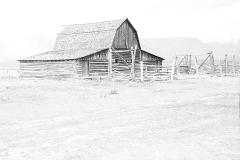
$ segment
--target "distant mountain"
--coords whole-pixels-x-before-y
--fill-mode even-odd
[[[3,41],[0,41],[0,68],[19,67],[19,63],[17,60],[17,59],[21,59],[29,56],[45,52],[52,50],[54,43],[50,40],[44,37],[35,36],[31,36],[29,37],[24,37],[20,40],[13,40],[12,43],[7,42]]]
[[[176,37],[178,38],[140,38],[140,41],[142,49],[159,56],[165,59],[165,61],[171,61],[175,53],[180,54],[200,54],[207,53],[210,51],[212,51],[216,60],[219,58],[223,58],[226,53],[230,55],[235,54],[240,54],[240,44],[222,43],[215,43],[217,42],[209,43],[205,43],[195,38]],[[45,52],[52,50],[54,43],[50,40],[44,37],[32,36],[25,39],[21,41],[17,41],[11,44],[0,41],[0,68],[11,67],[19,67],[19,62],[15,59],[20,59],[29,56]]]
[[[23,37],[14,39],[11,41],[0,41],[0,55],[10,58],[11,59],[20,59],[33,55],[45,52],[52,50],[53,46],[54,43],[50,40],[48,38],[36,36],[30,36],[28,37]],[[0,57],[1,60],[1,56]]]
[[[20,63],[16,60],[7,60],[3,61],[0,61],[0,69],[3,68],[19,68],[20,67]]]
[[[144,38],[140,39],[140,41],[142,49],[154,54],[158,55],[166,60],[171,60],[175,53],[178,54],[200,54],[207,53],[210,51],[214,52],[213,53],[215,58],[223,58],[225,54],[239,54],[240,52],[240,45],[238,44],[232,44],[212,43],[205,43],[195,38],[175,37],[177,38]]]
[[[0,62],[10,60],[10,58],[4,55],[1,55],[1,52],[0,55]]]
[[[31,36],[33,37],[29,37],[27,41],[28,43],[28,44],[24,46],[25,47],[21,50],[20,54],[22,55],[17,59],[27,58],[26,57],[42,53],[52,50],[53,48],[54,43],[50,40],[46,38],[37,36]]]

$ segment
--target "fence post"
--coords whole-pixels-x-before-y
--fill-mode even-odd
[[[219,64],[220,72],[220,76],[223,77],[223,76],[222,63],[220,58],[219,60]]]
[[[140,53],[140,81],[143,82],[144,81],[143,76],[144,72],[143,74],[143,56],[141,50],[142,49],[139,49]]]
[[[108,55],[109,53],[108,58],[108,67],[109,71],[108,72],[108,76],[111,77],[112,75],[112,49],[110,44],[109,49]]]
[[[197,57],[195,55],[195,61],[194,59],[195,63],[195,66],[196,70],[197,78],[199,78],[199,72],[198,68]]]
[[[176,59],[176,55],[173,59],[172,66],[171,74],[171,78],[172,82],[174,80],[174,76],[176,61],[175,63]]]
[[[227,76],[228,72],[228,56],[227,58],[228,55],[226,53],[225,58],[225,66],[226,70],[225,73]]]
[[[191,71],[191,54],[190,52],[189,59],[189,74]]]
[[[181,64],[177,65],[178,57],[176,52],[175,54],[175,62],[176,72],[177,76],[179,73],[179,65]]]
[[[141,59],[140,63],[141,71],[141,78],[140,76],[141,82],[145,81],[143,79],[143,61]]]
[[[134,60],[135,56],[134,58],[136,47],[133,51],[133,47],[131,47],[131,59],[132,63],[131,68],[131,77],[134,81]]]
[[[213,77],[214,75],[214,69],[215,71],[214,62],[214,58],[212,53],[211,51],[210,59],[211,63],[210,61],[211,67],[211,73]]]
[[[232,59],[233,69],[233,75],[234,77],[236,73],[235,62],[235,55],[232,55]]]

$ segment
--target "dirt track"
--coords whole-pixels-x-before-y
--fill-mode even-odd
[[[119,83],[70,81],[46,81],[0,80],[0,160],[11,159],[31,159],[48,160],[57,159],[61,160],[88,159],[185,159],[240,159],[240,153],[239,104],[239,78],[211,78],[207,79],[178,81],[161,83],[131,83],[123,82]],[[109,95],[113,89],[117,89],[118,94]]]

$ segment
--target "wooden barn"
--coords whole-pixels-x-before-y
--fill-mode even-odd
[[[62,30],[58,35],[52,51],[36,55],[26,58],[20,60],[21,76],[23,78],[81,78],[105,76],[118,77],[139,77],[140,67],[140,61],[143,61],[143,65],[149,65],[156,66],[156,73],[157,71],[157,67],[162,65],[163,58],[159,57],[141,49],[137,32],[128,19],[123,19],[119,20],[109,21],[104,22],[84,24],[64,25]]]

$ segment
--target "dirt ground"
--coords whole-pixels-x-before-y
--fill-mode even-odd
[[[146,160],[175,159],[224,159],[240,159],[239,87],[239,78],[225,77],[221,78],[215,78],[180,80],[171,82],[150,82],[144,83],[122,82],[71,81],[29,80],[0,80],[0,160],[57,160],[122,159],[137,160],[142,159]]]

